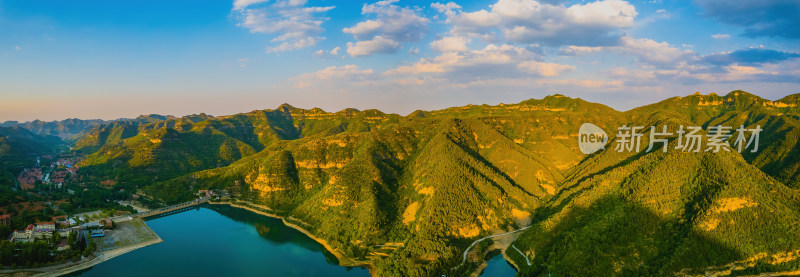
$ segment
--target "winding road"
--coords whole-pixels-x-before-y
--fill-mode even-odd
[[[486,239],[502,236],[503,236],[515,233],[525,230],[531,227],[532,226],[528,226],[516,230],[500,234],[488,236],[479,239],[475,241],[463,252],[462,257],[462,263],[457,266],[453,267],[453,269],[456,269],[463,265],[466,261],[466,256],[470,249],[480,242]],[[530,262],[527,263],[530,265]],[[526,259],[527,261],[527,256]]]
[[[524,257],[526,261],[528,266],[530,266],[532,265],[526,254],[525,254],[517,248],[516,247],[516,246],[512,244],[511,246]]]

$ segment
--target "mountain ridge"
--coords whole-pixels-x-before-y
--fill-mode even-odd
[[[775,102],[741,91],[734,91],[724,96],[699,94],[672,98],[626,111],[559,94],[514,104],[472,105],[429,111],[416,111],[404,116],[373,110],[344,109],[336,112],[297,108],[287,104],[268,109],[217,117],[204,115],[99,124],[76,141],[74,150],[87,154],[80,169],[96,181],[115,179],[115,188],[133,189],[170,204],[192,199],[197,189],[226,189],[238,199],[265,206],[298,223],[355,263],[371,265],[373,274],[384,276],[464,275],[479,267],[485,246],[473,248],[465,266],[452,269],[461,262],[462,253],[476,238],[537,225],[522,233],[514,246],[524,253],[536,253],[535,264],[520,269],[521,274],[543,275],[545,271],[591,274],[657,274],[699,273],[733,262],[739,263],[762,252],[774,255],[800,249],[799,239],[791,235],[777,244],[765,239],[771,236],[744,223],[759,217],[773,230],[792,233],[798,221],[798,189],[800,121],[793,96]],[[625,152],[614,151],[619,126],[669,126],[673,132],[680,126],[763,128],[760,151],[739,153]],[[592,123],[609,133],[609,144],[604,151],[585,156],[577,146],[577,132],[583,123]],[[579,240],[569,245],[570,233],[588,237],[614,233],[609,224],[620,224],[632,234],[628,239]],[[587,263],[580,255],[597,247],[606,247],[601,264]],[[800,264],[800,259],[790,259],[764,270],[780,270]],[[714,255],[695,260],[686,257],[704,248],[715,249]],[[523,266],[523,257],[507,252],[508,258]],[[644,128],[642,144],[648,146],[650,128]],[[730,245],[743,236],[751,238],[748,243]],[[773,209],[785,220],[763,214]],[[405,247],[388,249],[377,246],[390,244]],[[638,252],[639,256],[625,254],[626,249]],[[674,132],[669,147],[676,148]],[[733,207],[733,213],[715,213]],[[777,195],[764,194],[764,190],[775,190]]]

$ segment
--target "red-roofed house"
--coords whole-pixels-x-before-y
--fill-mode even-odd
[[[34,224],[30,224],[26,227],[25,231],[26,235],[30,238],[33,237],[33,233],[35,228],[35,226]]]

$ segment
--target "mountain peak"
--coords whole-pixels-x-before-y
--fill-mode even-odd
[[[571,111],[581,111],[579,112],[591,111],[596,113],[607,112],[615,112],[617,111],[603,104],[589,102],[579,98],[574,98],[562,95],[563,94],[556,94],[552,95],[548,95],[542,99],[531,99],[520,102],[521,105],[527,105],[540,106],[549,108],[570,110]]]
[[[282,103],[284,104],[279,105],[275,110],[286,112],[288,112],[296,108],[287,103]]]

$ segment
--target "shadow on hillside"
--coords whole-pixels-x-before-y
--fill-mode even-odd
[[[565,276],[635,276],[674,275],[684,269],[698,269],[716,265],[722,265],[742,258],[738,251],[731,248],[692,230],[690,220],[683,221],[679,219],[664,220],[648,209],[638,204],[622,198],[611,196],[607,196],[595,201],[590,207],[575,207],[568,211],[557,224],[548,230],[543,229],[541,225],[537,225],[525,232],[515,244],[519,249],[534,249],[536,254],[531,267],[523,267],[518,276],[536,276],[540,275]]]
[[[254,228],[261,238],[265,239],[275,244],[285,244],[290,243],[296,245],[313,252],[322,252],[329,264],[339,265],[338,259],[332,254],[327,251],[318,243],[304,234],[294,229],[283,224],[282,220],[254,213],[246,210],[225,205],[203,205],[203,206],[235,221],[247,224]]]

